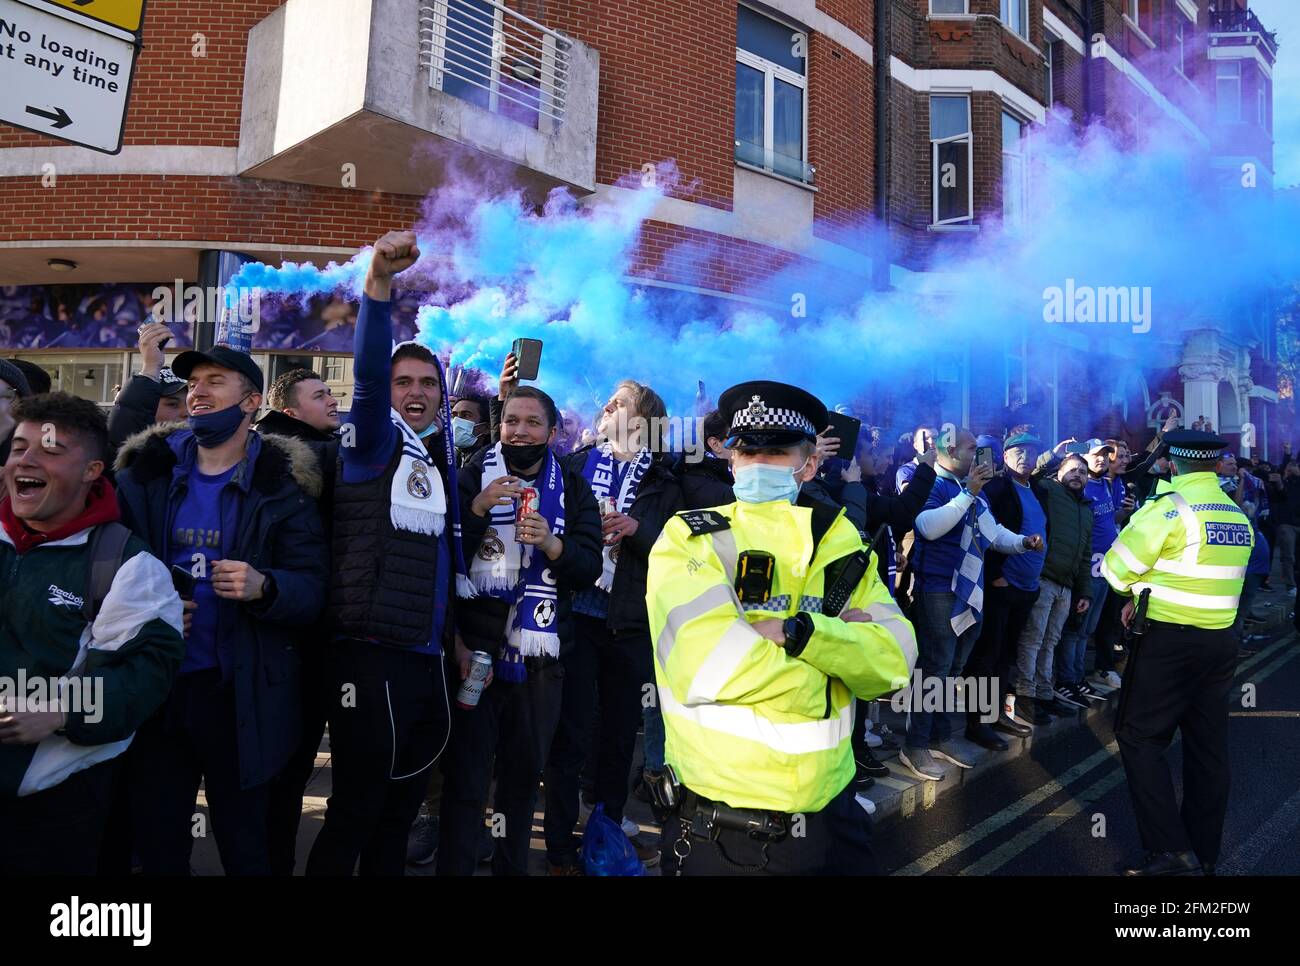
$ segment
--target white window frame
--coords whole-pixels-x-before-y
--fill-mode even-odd
[[[780,177],[789,177],[775,169],[774,132],[774,81],[778,79],[800,89],[802,102],[801,162],[803,169],[796,181],[809,184],[808,103],[807,74],[810,64],[808,32],[746,4],[742,4],[754,13],[789,29],[792,35],[801,35],[803,42],[805,73],[800,75],[736,45],[736,62],[764,73],[763,135],[764,171]],[[735,157],[735,163],[748,167],[754,165]]]
[[[963,10],[960,12],[942,12],[936,13],[933,8],[934,6],[934,0],[929,0],[929,18],[960,17],[970,16],[969,5],[969,0],[962,0]]]
[[[1000,0],[999,9],[999,19],[1005,28],[1028,42],[1029,36],[1029,5],[1028,0]],[[1009,15],[1013,5],[1016,5],[1019,9],[1023,31],[1015,29],[1002,14],[1004,6]]]
[[[948,92],[931,90],[930,97],[961,97],[966,101],[967,111],[967,129],[965,133],[935,140],[931,138],[932,216],[931,226],[941,226],[974,223],[973,189],[974,178],[973,157],[973,121],[970,91]],[[938,162],[940,145],[960,140],[966,138],[967,148],[968,179],[968,215],[941,221],[938,218],[939,178]]]
[[[448,26],[452,17],[449,0],[433,0],[433,42],[436,53],[430,80],[433,88],[442,92],[448,51]],[[502,56],[505,44],[504,31],[504,10],[499,6],[493,5],[493,36],[490,54],[490,81],[486,89],[475,82],[457,78],[475,88],[487,90],[489,99],[487,109],[498,114]],[[465,56],[464,41],[452,37],[452,43],[460,56]],[[479,32],[485,24],[476,18],[470,18],[469,25],[473,32]]]
[[[1175,18],[1174,32],[1177,55],[1175,70],[1181,76],[1187,79],[1186,68],[1186,39],[1185,35],[1186,21],[1180,18]]]
[[[1126,5],[1126,15],[1139,30],[1143,29],[1140,19],[1140,0],[1127,0]]]
[[[1053,51],[1053,45],[1061,42],[1061,38],[1045,26],[1043,33],[1044,56],[1046,67],[1047,89],[1047,107],[1049,111],[1056,103],[1054,93],[1054,73],[1052,61]]]
[[[1002,135],[1002,117],[999,118],[1000,155],[1003,163],[1003,173],[1001,183],[1003,196],[1002,201],[1002,215],[1004,223],[1018,226],[1022,223],[1028,208],[1029,199],[1028,180],[1028,154],[1026,142],[1027,129],[1033,123],[1004,104],[1001,113],[1017,121],[1021,125],[1020,140],[1020,149],[1015,152],[1008,152],[1004,143],[1001,143]],[[1006,159],[1009,153],[1020,159],[1020,173],[1018,189],[1020,202],[1018,219],[1013,222],[1007,222],[1006,187]]]
[[[1258,72],[1258,81],[1256,87],[1257,124],[1262,130],[1268,130],[1267,119],[1267,88],[1268,80],[1262,72]]]
[[[1243,83],[1241,60],[1215,60],[1214,86],[1215,94],[1215,120],[1224,123],[1243,123],[1243,107],[1242,103]],[[1236,89],[1235,105],[1236,104],[1235,118],[1230,119],[1222,118],[1220,112],[1221,106],[1219,85],[1221,80],[1228,80],[1235,81]],[[1235,70],[1235,76],[1222,76],[1220,72],[1226,67],[1230,67]]]

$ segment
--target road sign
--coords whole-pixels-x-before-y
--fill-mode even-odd
[[[12,0],[0,0],[0,122],[111,154],[120,152],[127,103],[137,49],[135,44]]]
[[[136,34],[140,34],[145,0],[20,0],[27,5],[59,11],[67,10],[76,15],[70,19],[89,21],[88,25],[95,26],[95,22]]]

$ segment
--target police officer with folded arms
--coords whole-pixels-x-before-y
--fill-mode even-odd
[[[855,696],[868,700],[906,685],[916,658],[915,634],[879,577],[874,556],[839,508],[797,502],[800,485],[815,473],[816,431],[828,423],[825,405],[803,389],[762,380],[734,386],[721,396],[719,408],[730,428],[725,445],[733,452],[735,502],[720,508],[683,511],[670,520],[650,555],[647,596],[659,699],[666,730],[666,769],[654,792],[659,806],[672,812],[665,827],[665,865],[684,875],[868,873],[877,871],[870,843],[870,819],[852,791],[855,768],[851,745]]]
[[[1215,874],[1229,794],[1228,697],[1236,667],[1238,640],[1232,631],[1253,539],[1249,519],[1220,489],[1215,468],[1226,441],[1200,430],[1177,430],[1166,434],[1173,474],[1133,516],[1103,559],[1102,574],[1117,593],[1145,601],[1145,615],[1131,598],[1123,607],[1122,622],[1131,630],[1140,630],[1124,678],[1116,732],[1146,857],[1122,873],[1132,876]],[[1180,810],[1165,755],[1176,729],[1182,732],[1184,796]]]

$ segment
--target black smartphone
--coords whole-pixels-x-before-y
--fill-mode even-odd
[[[837,456],[847,462],[855,458],[861,426],[861,421],[854,417],[831,410],[828,414],[828,420],[830,428],[826,435],[839,438],[840,442]]]
[[[513,341],[511,352],[516,357],[518,366],[517,375],[518,380],[535,380],[538,375],[543,344],[541,340],[522,338]]]
[[[174,564],[171,568],[171,574],[174,587],[180,597],[186,600],[192,600],[195,587],[195,579],[189,570]]]
[[[994,462],[993,453],[993,448],[989,446],[976,447],[975,462],[976,465],[982,465],[992,467]]]
[[[1087,448],[1086,443],[1076,442],[1067,444],[1066,449],[1066,454],[1083,455],[1087,455]]]

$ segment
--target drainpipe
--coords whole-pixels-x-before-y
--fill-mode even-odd
[[[872,283],[875,290],[887,290],[890,286],[890,272],[891,252],[889,218],[890,54],[891,50],[889,25],[891,0],[876,0],[874,7],[874,79],[875,129],[874,188],[875,235],[872,257]]]

